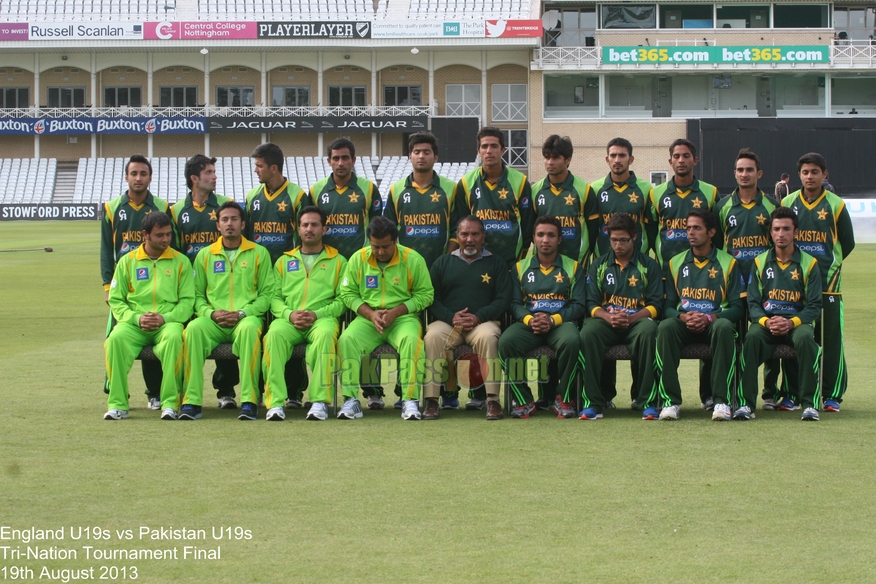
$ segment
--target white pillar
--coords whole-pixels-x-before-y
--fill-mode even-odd
[[[434,108],[435,97],[434,84],[434,75],[435,71],[434,66],[434,51],[429,51],[428,56],[428,108],[427,128],[431,131],[432,116],[437,114]]]
[[[263,50],[260,55],[261,77],[261,95],[262,99],[261,104],[263,108],[271,103],[267,96],[268,87],[267,80],[267,65],[266,54]],[[266,141],[263,137],[263,143]]]
[[[153,53],[147,53],[147,98],[146,105],[151,109],[153,106],[153,91],[154,93],[153,76],[154,69],[153,64]]]
[[[91,65],[90,66],[90,86],[92,106],[92,116],[97,116],[97,72],[96,53],[92,52],[90,56]],[[93,159],[97,158],[98,145],[97,134],[91,134],[90,139],[91,158]]]
[[[377,107],[379,103],[378,99],[379,89],[377,79],[377,64],[376,51],[371,50],[371,99],[372,115],[377,115]],[[376,156],[378,143],[376,132],[371,132],[371,156]]]
[[[34,94],[34,107],[35,115],[38,115],[41,94],[40,77],[40,62],[39,53],[34,53],[34,85],[35,89]],[[40,135],[34,135],[34,158],[40,158]]]
[[[606,75],[603,73],[599,73],[599,95],[598,118],[605,118],[606,93],[606,89],[605,85],[606,81]]]
[[[204,103],[206,107],[210,107],[210,64],[209,53],[204,55]]]
[[[485,126],[489,124],[489,113],[487,107],[487,55],[485,51],[481,51],[481,71],[482,75],[481,88],[482,126]]]
[[[317,105],[320,108],[324,107],[323,99],[324,97],[324,86],[323,63],[323,51],[318,51],[317,72],[318,76],[317,85]],[[324,133],[320,132],[318,135],[318,149],[317,156],[319,157],[323,156],[324,148]],[[318,116],[323,114],[318,109]]]
[[[205,132],[204,137],[204,152],[205,156],[210,157],[210,134]]]
[[[147,158],[152,159],[154,155],[154,134],[147,134]]]

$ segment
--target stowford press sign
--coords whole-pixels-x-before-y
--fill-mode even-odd
[[[0,204],[0,221],[29,220],[98,220],[100,204],[55,204],[33,205],[7,204]]]
[[[825,46],[759,47],[747,46],[716,47],[602,47],[602,64],[714,64],[829,63],[829,47]]]
[[[414,132],[427,129],[427,116],[363,116],[347,117],[304,116],[295,118],[287,117],[262,117],[240,118],[214,117],[207,118],[207,133],[250,133],[254,132],[275,133],[299,133],[333,131],[366,132]]]
[[[57,135],[80,134],[204,134],[206,130],[205,117],[138,118],[133,117],[89,118],[0,118],[0,135]]]

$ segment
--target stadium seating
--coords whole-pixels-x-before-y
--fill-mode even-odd
[[[223,0],[198,0],[198,17],[202,20],[228,19],[233,20],[288,20],[292,17],[296,20],[370,20],[376,17],[372,0]]]
[[[54,193],[57,166],[57,160],[53,158],[25,159],[12,158],[14,159],[0,159],[0,203],[27,204],[51,203]]]
[[[18,20],[23,22],[56,21],[133,21],[174,19],[176,15],[175,2],[162,0],[53,0],[49,2],[45,0],[0,0],[0,15],[5,22]]]
[[[439,20],[447,18],[458,20],[474,20],[503,18],[508,19],[526,19],[530,17],[530,2],[526,0],[410,0],[408,18],[412,20]]]

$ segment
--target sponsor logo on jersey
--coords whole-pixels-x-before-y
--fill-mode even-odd
[[[143,280],[149,280],[149,270],[145,267],[140,267],[142,268],[137,268],[136,273],[136,278],[138,281]]]
[[[287,261],[287,272],[299,271],[300,267],[299,260],[295,259]]]
[[[226,273],[226,264],[225,260],[215,260],[213,268],[213,273]]]
[[[405,228],[405,235],[408,237],[440,237],[440,230],[439,226],[409,226]]]
[[[509,232],[513,230],[513,226],[511,221],[485,221],[484,224],[485,232]]]
[[[357,236],[359,227],[346,225],[347,226],[329,226],[329,227],[325,235],[328,236]]]
[[[795,303],[783,301],[768,300],[763,303],[763,305],[765,312],[773,314],[797,314],[797,309]]]
[[[378,276],[366,276],[366,288],[369,289],[377,289],[378,287]]]
[[[666,240],[671,241],[689,240],[688,238],[686,230],[673,230],[671,229],[664,232]]]
[[[530,207],[530,197],[526,196],[520,199],[520,208],[525,209]]]
[[[826,255],[826,245],[819,243],[811,243],[796,241],[795,243],[799,249],[811,255],[816,255],[821,256]]]
[[[120,256],[135,250],[139,247],[140,243],[134,242],[126,242],[121,246],[120,251]]]
[[[626,308],[615,304],[611,304],[607,306],[606,305],[605,310],[611,313],[620,313],[622,312],[628,314],[635,314],[638,310],[634,308]]]
[[[577,228],[563,228],[561,231],[561,237],[566,240],[575,239],[577,235]]]
[[[758,247],[754,247],[752,248],[740,248],[732,251],[732,255],[735,259],[740,260],[752,260],[765,251],[766,251],[766,248]]]
[[[381,199],[377,198],[375,198],[372,203],[372,207],[376,209],[380,208],[381,204]]]
[[[609,235],[609,231],[606,223],[602,228],[602,233],[604,236],[608,236]]]
[[[197,256],[200,250],[207,246],[204,244],[189,244],[186,249],[186,256]]]
[[[254,242],[263,245],[282,245],[286,243],[286,234],[276,234],[254,233],[253,238]]]
[[[707,312],[708,313],[715,312],[715,307],[714,302],[693,300],[686,298],[681,298],[681,306],[682,310],[687,311]]]
[[[565,300],[536,300],[530,302],[530,312],[556,312],[562,309],[565,304]]]

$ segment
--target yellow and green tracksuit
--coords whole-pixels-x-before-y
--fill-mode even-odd
[[[269,251],[272,263],[276,261],[282,254],[293,249],[297,244],[297,215],[301,208],[309,204],[309,199],[305,191],[298,185],[286,180],[274,193],[269,192],[267,185],[261,184],[246,194],[246,223],[243,234],[249,240],[264,247]]]
[[[170,214],[173,221],[177,237],[177,249],[185,254],[192,263],[201,249],[215,242],[220,235],[217,227],[218,219],[218,210],[220,206],[231,199],[222,195],[211,193],[203,206],[195,204],[192,199],[192,193],[188,192],[187,196],[173,205],[170,209]]]
[[[344,257],[349,259],[356,252],[368,244],[366,229],[373,218],[383,214],[383,202],[379,191],[374,183],[363,177],[357,177],[354,172],[345,186],[337,186],[332,175],[320,180],[310,187],[308,204],[313,204],[327,213],[326,225],[330,228],[323,237],[324,243],[337,249]]]
[[[455,200],[457,183],[433,173],[433,180],[424,189],[413,184],[413,174],[393,184],[390,188],[384,215],[398,225],[399,235],[399,243],[415,250],[422,255],[430,268],[436,259],[446,252],[451,233],[451,210]]]
[[[195,288],[195,313],[197,317],[188,324],[185,331],[186,353],[186,378],[184,404],[202,405],[204,361],[211,351],[222,342],[233,342],[232,352],[241,360],[241,402],[258,403],[258,380],[260,367],[261,337],[263,325],[261,318],[269,308],[275,287],[275,278],[271,268],[270,255],[266,248],[244,238],[231,261],[227,255],[221,237],[214,244],[201,250],[196,258],[194,266]],[[247,315],[232,328],[222,328],[210,318],[214,310],[242,311]]]
[[[287,396],[287,385],[284,377],[285,365],[295,345],[307,342],[306,361],[312,371],[308,387],[310,401],[328,403],[332,396],[332,375],[337,367],[337,339],[339,331],[338,319],[346,309],[340,294],[340,288],[347,261],[335,248],[326,245],[314,261],[308,270],[300,246],[286,253],[273,265],[277,284],[271,302],[271,311],[275,317],[264,339],[264,352],[262,365],[265,388],[264,400],[267,407],[282,407]],[[308,330],[298,330],[290,321],[291,312],[301,310],[313,311],[318,318]]]
[[[109,304],[117,323],[106,340],[106,369],[109,386],[108,407],[112,409],[128,410],[128,373],[141,349],[147,345],[152,345],[164,371],[160,392],[162,407],[177,410],[181,388],[183,368],[183,325],[192,316],[194,301],[194,286],[191,267],[185,256],[169,248],[153,261],[142,247],[122,257],[116,267],[110,286]],[[154,331],[145,331],[140,328],[140,318],[147,312],[159,313],[166,323]]]
[[[610,251],[609,235],[606,226],[611,217],[620,213],[625,213],[631,216],[636,224],[637,246],[640,251],[646,254],[651,246],[647,234],[643,228],[646,218],[650,216],[651,195],[654,187],[646,180],[637,178],[635,173],[631,171],[628,180],[622,183],[615,183],[612,179],[610,174],[589,184],[588,189],[588,199],[592,199],[596,205],[598,217],[596,221],[596,228],[589,233],[595,240],[593,251],[594,256],[599,256]]]
[[[676,255],[689,249],[686,227],[688,212],[693,209],[711,210],[718,200],[718,191],[716,187],[695,178],[692,184],[684,187],[675,187],[674,178],[654,188],[651,192],[650,216],[646,215],[645,222],[649,241],[654,249],[659,264],[666,270],[669,261]]]
[[[558,253],[574,259],[583,265],[590,251],[593,240],[595,225],[598,215],[594,200],[588,196],[588,183],[570,173],[564,183],[554,184],[546,177],[532,186],[532,200],[536,218],[546,215],[554,215],[561,223],[561,239]]]
[[[342,388],[344,397],[349,398],[357,395],[361,369],[361,359],[382,343],[389,342],[399,353],[399,379],[404,400],[419,399],[419,380],[423,379],[425,368],[425,358],[419,314],[432,303],[434,296],[430,275],[423,257],[415,251],[399,244],[396,252],[384,268],[379,265],[369,246],[350,257],[343,280],[340,293],[346,307],[355,312],[365,303],[375,310],[394,308],[404,303],[408,313],[400,316],[380,334],[376,329],[372,321],[359,314],[340,336],[339,346],[342,363]],[[376,362],[370,362],[365,380],[368,385],[377,385]]]

